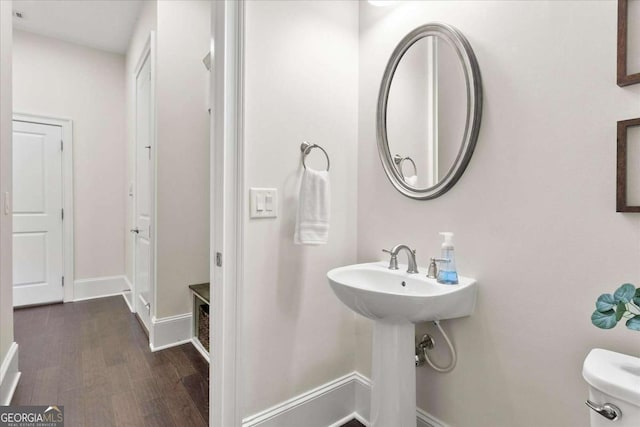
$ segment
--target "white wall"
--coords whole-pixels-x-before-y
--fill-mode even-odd
[[[0,1],[0,196],[1,203],[5,203],[5,194],[12,192],[11,170],[12,156],[11,151],[12,127],[12,1]],[[12,266],[12,215],[0,214],[0,363],[4,361],[13,341],[13,303],[12,293],[13,289]]]
[[[125,267],[125,194],[126,148],[125,115],[124,56],[20,31],[15,31],[13,49],[13,81],[14,87],[13,108],[15,112],[48,115],[73,119],[74,180],[75,280],[106,276],[123,275]]]
[[[581,376],[581,365],[590,348],[601,347],[637,355],[639,334],[621,326],[608,332],[592,327],[590,317],[597,297],[625,282],[639,283],[639,216],[615,213],[616,121],[640,116],[640,84],[622,89],[616,86],[616,1],[567,2],[559,1],[478,2],[403,2],[395,7],[379,8],[360,2],[360,74],[358,192],[358,260],[363,262],[380,259],[380,249],[402,241],[417,249],[418,259],[426,272],[428,257],[439,254],[440,230],[455,231],[459,273],[479,279],[479,295],[476,311],[472,317],[443,323],[458,349],[458,367],[444,376],[424,367],[417,370],[418,406],[453,426],[588,426],[587,387]],[[415,201],[404,197],[387,182],[378,157],[375,135],[375,107],[380,79],[388,58],[396,43],[410,30],[422,24],[436,21],[453,24],[467,36],[477,55],[484,84],[484,115],[477,148],[466,172],[452,191],[432,201]],[[359,320],[358,370],[369,375],[370,326],[367,320]],[[447,363],[447,353],[437,353],[439,363]]]
[[[197,0],[175,2],[157,2],[157,79],[156,83],[157,121],[157,276],[156,284],[157,300],[156,317],[163,317],[192,312],[191,295],[187,285],[209,281],[209,136],[208,85],[209,74],[202,61],[210,49],[211,32],[210,15],[210,2]]]
[[[358,13],[358,2],[248,1],[246,5],[245,60],[244,66],[245,100],[246,187],[244,193],[248,200],[250,187],[273,187],[279,190],[279,217],[275,219],[249,220],[247,211],[243,216],[245,230],[243,268],[240,368],[241,376],[241,415],[245,417],[352,371],[354,364],[354,315],[333,295],[326,278],[326,272],[334,267],[355,262],[356,252],[356,192]],[[326,246],[302,247],[293,244],[298,181],[302,171],[299,146],[304,139],[321,144],[331,156],[332,214],[329,242]],[[324,158],[315,151],[310,155],[308,164],[318,169],[325,166]]]

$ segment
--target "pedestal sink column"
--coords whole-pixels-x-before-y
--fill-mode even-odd
[[[372,362],[371,424],[372,427],[416,427],[417,422],[416,413],[416,384],[415,361],[415,325],[411,323],[393,323],[381,321],[376,321],[374,325]]]

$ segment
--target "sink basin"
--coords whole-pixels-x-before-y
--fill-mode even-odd
[[[334,292],[343,303],[357,313],[374,320],[417,323],[428,321],[449,319],[472,315],[475,304],[478,283],[474,279],[459,277],[459,285],[446,285],[437,283],[436,279],[426,278],[426,268],[419,268],[420,274],[407,274],[405,266],[400,265],[398,270],[389,270],[387,261],[354,265],[336,268],[326,274]]]

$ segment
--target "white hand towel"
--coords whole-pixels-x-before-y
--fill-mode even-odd
[[[411,175],[413,176],[404,177],[405,182],[410,185],[414,187],[416,186],[418,178],[417,175]]]
[[[315,245],[326,244],[328,240],[330,207],[330,188],[328,171],[316,171],[308,168],[305,169],[300,182],[298,206],[294,239],[294,244],[305,245]]]

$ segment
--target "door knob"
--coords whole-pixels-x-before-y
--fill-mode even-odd
[[[133,228],[135,229],[132,229],[129,231],[137,234],[141,231],[137,228]]]

